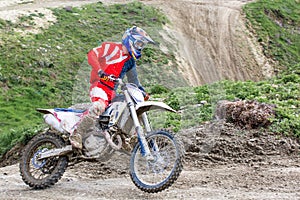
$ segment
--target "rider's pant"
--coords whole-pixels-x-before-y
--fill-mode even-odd
[[[104,85],[99,82],[96,83],[91,85],[90,90],[90,98],[92,102],[92,104],[86,113],[82,118],[78,124],[76,130],[71,135],[70,139],[72,144],[75,144],[78,148],[82,147],[80,143],[81,143],[82,138],[81,137],[85,135],[89,128],[94,127],[94,125],[95,119],[103,113],[108,105],[111,99],[115,96],[115,92],[108,87]]]

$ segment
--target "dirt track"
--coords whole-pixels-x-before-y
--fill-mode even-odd
[[[129,177],[125,174],[119,178],[111,178],[99,179],[83,177],[85,172],[71,174],[76,170],[69,170],[62,179],[56,185],[51,188],[43,190],[32,190],[25,185],[18,174],[16,165],[0,169],[0,189],[1,195],[0,199],[101,199],[217,199],[257,199],[261,200],[266,199],[284,199],[288,200],[299,199],[300,192],[298,187],[299,185],[300,172],[299,167],[266,167],[255,168],[242,165],[221,165],[210,168],[194,169],[188,169],[184,170],[177,182],[169,189],[163,192],[156,194],[147,194],[140,191],[134,186]],[[90,171],[86,171],[85,173],[90,173]]]
[[[44,190],[32,190],[22,182],[17,165],[0,168],[0,199],[114,199],[219,199],[237,199],[241,200],[252,199],[279,199],[294,200],[299,199],[300,191],[299,187],[300,181],[300,163],[299,159],[300,145],[299,140],[274,135],[257,131],[244,131],[236,129],[230,124],[220,126],[216,125],[213,130],[218,132],[218,138],[212,137],[208,127],[202,126],[188,130],[181,134],[184,139],[187,153],[183,171],[177,182],[167,190],[157,194],[149,194],[142,192],[134,186],[128,175],[129,157],[124,155],[117,154],[109,161],[105,163],[82,163],[69,167],[61,180],[52,187]]]
[[[17,165],[0,168],[0,199],[261,199],[299,199],[300,193],[300,176],[299,141],[283,137],[264,135],[259,132],[242,135],[240,130],[236,130],[231,127],[220,129],[213,138],[203,128],[185,131],[185,136],[187,151],[187,157],[184,170],[178,181],[169,189],[159,194],[145,194],[135,187],[127,174],[129,156],[121,158],[117,156],[108,163],[82,163],[74,167],[69,167],[62,179],[54,187],[44,190],[32,190],[22,182]],[[260,79],[271,74],[272,70],[264,70],[265,68],[270,69],[268,61],[261,54],[250,33],[246,31],[240,11],[240,7],[248,0],[235,1],[231,0],[199,1],[194,0],[176,1],[160,0],[156,1],[144,0],[143,2],[161,8],[174,24],[164,28],[171,35],[176,38],[178,60],[186,73],[186,77],[192,85],[212,82],[221,78],[240,79]],[[31,1],[26,4],[13,4],[22,0],[10,1],[0,0],[0,17],[13,18],[18,13],[41,8],[74,5],[80,5],[84,3],[98,1],[43,0]],[[129,2],[124,0],[108,1],[101,2],[115,2],[124,3]],[[268,73],[261,76],[263,71]]]

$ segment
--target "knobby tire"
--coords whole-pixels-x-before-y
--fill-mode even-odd
[[[58,182],[63,175],[68,165],[68,160],[66,156],[56,157],[47,158],[41,162],[45,166],[39,167],[31,166],[33,162],[33,158],[39,148],[42,148],[42,146],[47,144],[52,146],[54,148],[60,148],[65,146],[64,140],[59,136],[54,133],[48,131],[48,132],[35,136],[25,147],[23,151],[19,165],[21,177],[26,184],[35,189],[43,189],[51,186]],[[42,178],[34,176],[34,172],[42,174],[39,176],[46,176]]]

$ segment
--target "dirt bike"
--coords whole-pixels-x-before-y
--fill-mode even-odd
[[[46,132],[39,134],[32,138],[24,148],[20,163],[20,171],[23,181],[32,188],[39,189],[43,189],[55,184],[63,175],[68,165],[72,162],[76,164],[80,161],[97,161],[101,162],[110,159],[113,153],[117,151],[125,152],[130,155],[130,176],[134,184],[144,192],[153,193],[159,192],[171,186],[178,178],[183,168],[184,150],[183,144],[179,136],[167,130],[163,130],[153,131],[150,125],[147,114],[148,110],[154,110],[159,109],[172,112],[177,112],[163,102],[145,101],[142,91],[134,84],[124,83],[121,79],[110,77],[110,80],[115,82],[121,86],[121,95],[117,96],[96,121],[96,125],[86,132],[82,137],[83,149],[79,150],[75,148],[70,144],[69,137],[70,133],[61,127],[61,124],[54,124],[47,119],[55,117],[56,113],[64,114],[65,119],[74,119],[78,120],[85,111],[73,109],[38,109],[38,111],[44,113],[45,122],[51,126]]]

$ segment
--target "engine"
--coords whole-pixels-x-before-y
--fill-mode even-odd
[[[84,138],[83,140],[83,144],[86,150],[85,152],[86,156],[92,157],[97,156],[99,156],[103,151],[106,147],[107,143],[105,139],[100,132],[96,134],[91,134]]]
[[[86,156],[91,157],[100,156],[103,152],[107,145],[107,143],[101,132],[98,128],[94,127],[92,128],[91,128],[83,135],[82,136],[82,141],[83,145],[85,148],[84,152]]]

